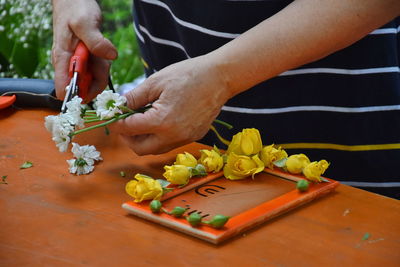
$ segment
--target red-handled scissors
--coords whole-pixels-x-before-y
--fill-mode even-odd
[[[71,100],[74,96],[78,95],[80,98],[85,99],[88,93],[89,89],[92,79],[92,74],[88,69],[88,65],[90,53],[88,49],[85,44],[80,40],[70,61],[69,66],[69,78],[71,79],[69,85],[65,88],[66,94],[61,108],[61,112],[66,113],[66,103]]]

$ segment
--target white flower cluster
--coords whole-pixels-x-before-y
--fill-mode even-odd
[[[7,38],[14,41],[25,49],[29,48],[30,44],[38,42],[40,46],[47,42],[46,40],[51,40],[52,30],[51,1],[33,0],[0,0],[0,33],[2,32],[6,33]],[[50,79],[53,77],[54,72],[50,63],[50,51],[42,51],[46,53],[46,58],[45,62],[42,62],[43,66],[33,74],[33,78]],[[7,71],[0,71],[0,77],[10,77],[17,78],[19,77],[12,63],[10,64]]]
[[[76,96],[67,104],[67,109],[66,113],[61,113],[55,116],[53,115],[47,116],[45,119],[45,126],[48,131],[52,133],[52,139],[61,152],[65,152],[66,151],[71,140],[70,135],[74,132],[76,128],[82,128],[84,125],[84,121],[82,117],[82,111],[83,107],[81,103],[82,103],[82,99]]]
[[[96,148],[92,145],[87,145],[81,146],[76,143],[72,143],[72,151],[75,159],[66,160],[69,165],[70,173],[76,174],[78,175],[87,174],[93,171],[95,161],[103,160],[100,156],[100,152],[96,151]]]
[[[103,120],[108,121],[118,115],[123,113],[123,107],[126,103],[126,99],[125,97],[107,90],[106,90],[97,96],[97,99],[94,105],[96,109],[89,112],[82,103],[82,99],[76,96],[69,101],[66,105],[67,109],[65,113],[61,113],[58,115],[50,115],[45,118],[45,127],[52,134],[52,138],[61,153],[67,151],[70,142],[76,130],[84,127],[85,125],[85,118],[89,119],[86,122],[101,121]],[[81,146],[75,143],[73,143],[72,151],[75,158],[67,161],[70,167],[70,172],[80,175],[90,173],[94,168],[94,162],[102,159],[100,156],[100,152],[96,151],[96,147],[87,145]],[[80,132],[85,131],[83,128]]]

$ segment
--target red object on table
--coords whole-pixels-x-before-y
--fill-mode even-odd
[[[0,109],[2,109],[6,108],[10,106],[16,101],[16,96],[14,95],[10,95],[12,96],[0,96]]]

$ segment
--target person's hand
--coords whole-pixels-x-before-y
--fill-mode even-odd
[[[202,138],[207,132],[211,124],[219,113],[222,106],[230,98],[223,76],[210,63],[206,56],[186,60],[172,65],[152,75],[136,88],[126,94],[129,108],[136,109],[140,108],[152,102],[152,108],[144,113],[138,113],[110,125],[111,130],[120,133],[131,149],[139,155],[164,153],[177,147]]]
[[[101,33],[99,29],[101,21],[101,11],[95,0],[53,0],[53,35],[52,61],[55,71],[55,85],[57,97],[62,100],[65,95],[65,88],[69,82],[68,73],[69,61],[74,52],[79,40],[82,40],[88,48],[91,54],[89,62],[90,70],[93,74],[93,78],[86,101],[90,100],[93,98],[107,86],[110,64],[109,60],[117,58],[117,51],[110,41],[105,38]]]

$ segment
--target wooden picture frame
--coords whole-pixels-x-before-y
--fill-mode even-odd
[[[217,244],[260,224],[331,192],[338,186],[339,182],[326,178],[326,182],[316,183],[311,182],[308,191],[302,192],[296,189],[296,182],[304,177],[287,173],[277,169],[273,170],[265,169],[265,171],[255,175],[254,179],[250,178],[234,181],[225,179],[222,172],[211,174],[205,177],[192,178],[189,184],[182,188],[175,187],[173,191],[165,194],[161,200],[164,208],[168,211],[172,210],[174,206],[181,206],[188,209],[186,215],[196,211],[206,219],[210,219],[212,215],[221,214],[231,217],[223,228],[219,229],[203,224],[197,227],[192,227],[185,218],[176,218],[165,213],[152,213],[149,207],[149,201],[138,203],[131,201],[124,202],[122,207],[131,214],[190,235],[212,243]]]

